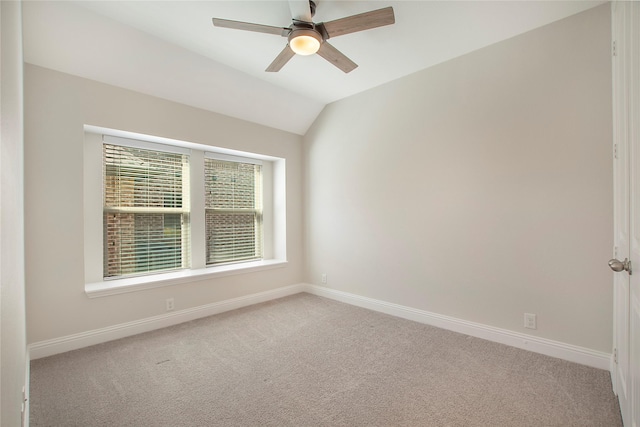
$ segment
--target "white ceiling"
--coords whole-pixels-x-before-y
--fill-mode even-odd
[[[295,56],[279,73],[265,73],[265,69],[286,44],[286,39],[273,35],[213,27],[211,18],[215,17],[285,27],[291,23],[288,1],[27,1],[23,4],[24,30],[24,56],[26,62],[115,85],[295,133],[304,134],[323,108],[327,104],[604,3],[600,1],[403,1],[318,0],[314,22],[323,22],[392,5],[397,19],[394,25],[333,38],[330,42],[360,66],[347,75],[316,55],[308,57]]]

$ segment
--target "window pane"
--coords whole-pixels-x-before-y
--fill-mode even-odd
[[[183,169],[187,156],[175,154],[104,144],[105,179],[105,206],[114,207],[165,207],[182,208],[183,181]]]
[[[183,239],[182,214],[135,214],[105,213],[105,221],[107,234],[105,252],[105,277],[122,276],[164,270],[178,269],[182,267],[182,243]]]
[[[188,180],[188,156],[179,154],[168,153],[104,144],[104,277],[115,277],[189,267],[189,247],[188,243],[189,219],[186,200]]]
[[[206,199],[205,203],[207,208],[225,209],[255,209],[260,200],[256,195],[256,175],[260,174],[261,167],[260,165],[205,159]]]
[[[211,264],[258,259],[262,258],[262,217],[261,166],[259,165],[209,159],[205,159],[205,176],[207,255],[207,265]]]
[[[207,210],[206,215],[207,243],[207,264],[211,264],[236,261],[248,260],[261,258],[261,250],[262,246],[260,237],[258,233],[259,225],[259,220],[256,213],[218,213],[212,210]]]

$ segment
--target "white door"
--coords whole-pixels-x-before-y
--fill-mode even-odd
[[[618,397],[625,426],[640,427],[640,2],[613,2],[612,7],[612,21],[614,52],[612,73],[613,82],[614,168],[614,223],[615,242],[614,257],[621,261],[610,264],[614,270],[622,270],[614,275],[614,333],[615,345],[613,381],[615,391]],[[630,265],[624,262],[628,257]]]
[[[618,2],[613,2],[612,8],[613,48],[614,52],[612,69],[613,85],[613,127],[614,149],[614,258],[620,260],[628,259],[630,250],[630,162],[627,119],[627,103],[625,55],[623,53],[625,21],[625,4]],[[626,426],[631,424],[626,422],[629,417],[629,302],[630,276],[624,270],[614,274],[614,370],[613,374],[614,390],[618,397],[622,415]]]
[[[626,19],[626,34],[628,97],[628,136],[630,145],[631,163],[630,167],[631,213],[631,226],[630,257],[632,264],[640,267],[640,2],[624,2],[628,11]],[[627,397],[630,408],[629,413],[631,422],[627,424],[636,427],[640,427],[640,269],[637,274],[630,275],[629,304],[629,371],[630,389]]]

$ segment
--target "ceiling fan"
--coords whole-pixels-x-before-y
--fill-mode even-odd
[[[295,54],[304,55],[310,55],[316,53],[347,74],[359,66],[333,46],[326,41],[330,38],[388,25],[395,23],[393,8],[388,7],[322,23],[315,23],[311,20],[315,13],[316,3],[312,0],[289,0],[289,4],[292,15],[292,24],[288,27],[278,27],[216,18],[212,18],[214,26],[278,35],[288,38],[287,45],[266,69],[267,72],[278,72]]]

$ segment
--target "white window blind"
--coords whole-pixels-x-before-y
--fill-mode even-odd
[[[104,143],[103,148],[103,171],[104,201],[103,218],[104,246],[104,278],[112,278],[187,268],[190,264],[189,243],[189,155],[179,154]]]
[[[207,244],[206,255],[207,265],[261,259],[263,250],[263,237],[262,187],[262,168],[260,164],[205,158],[205,185],[206,233]]]

